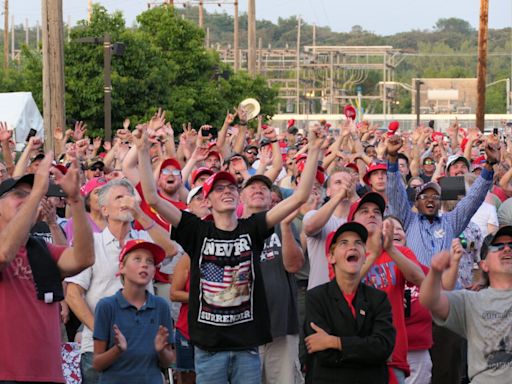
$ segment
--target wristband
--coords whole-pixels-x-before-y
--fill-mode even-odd
[[[488,165],[493,166],[499,163],[497,162],[499,161],[494,160],[496,161],[491,161],[493,162],[486,160],[488,161],[486,161]]]
[[[142,229],[144,229],[144,231],[148,231],[152,229],[156,224],[157,223],[153,220],[151,224],[147,227]]]

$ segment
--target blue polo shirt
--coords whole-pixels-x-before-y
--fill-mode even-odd
[[[162,384],[162,378],[159,367],[159,361],[154,345],[154,340],[160,325],[166,326],[170,333],[172,326],[168,304],[162,299],[147,292],[147,301],[139,310],[127,301],[119,290],[115,295],[101,299],[96,307],[93,338],[97,340],[107,341],[107,350],[114,346],[114,336],[113,325],[116,324],[127,341],[127,350],[107,369],[100,374],[100,383],[104,384],[111,383],[135,383]],[[171,343],[171,335],[168,342]]]

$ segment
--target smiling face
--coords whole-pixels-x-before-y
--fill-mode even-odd
[[[495,239],[489,247],[488,253],[485,259],[480,262],[481,269],[488,274],[492,284],[493,277],[499,275],[505,275],[512,278],[512,236],[506,235],[502,235]]]
[[[266,184],[261,181],[254,181],[243,189],[240,196],[242,201],[244,205],[252,210],[259,211],[269,209],[271,204],[272,200],[271,192]]]
[[[329,251],[328,258],[329,263],[333,264],[336,275],[340,274],[353,275],[357,276],[360,272],[365,260],[365,246],[359,235],[354,232],[347,231],[341,234],[331,246]]]
[[[236,210],[239,200],[239,196],[238,187],[226,180],[218,180],[214,185],[209,194],[207,198],[208,203],[208,207],[212,212],[214,211],[220,213],[224,212],[228,212]]]
[[[469,170],[466,163],[462,160],[459,160],[450,165],[450,167],[448,171],[449,176],[462,176],[469,172]]]
[[[420,194],[416,200],[416,207],[419,213],[424,215],[429,218],[437,216],[441,205],[441,201],[439,196],[436,190],[428,188]]]
[[[406,235],[404,230],[400,222],[394,218],[390,217],[383,221],[383,222],[390,221],[393,223],[394,227],[393,241],[396,245],[405,246],[406,244]]]
[[[383,220],[382,218],[382,214],[377,204],[371,202],[367,202],[362,204],[354,214],[354,221],[358,222],[364,226],[365,226],[367,230],[370,235],[378,231],[382,231],[382,224]]]
[[[140,248],[142,249],[135,249],[126,255],[120,268],[121,275],[123,275],[125,282],[128,281],[133,284],[144,287],[153,279],[156,269],[153,254],[148,250]]]

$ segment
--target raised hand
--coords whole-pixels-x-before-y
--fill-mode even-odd
[[[149,147],[149,138],[147,132],[147,125],[145,124],[140,124],[142,125],[137,125],[136,129],[133,131],[132,136],[132,140],[135,145],[138,149],[148,149]]]
[[[76,159],[73,159],[70,166],[64,176],[57,167],[53,167],[50,172],[54,175],[56,184],[59,185],[66,194],[69,200],[73,200],[76,201],[80,199],[80,180],[78,163]]]
[[[394,244],[393,245],[394,229],[394,224],[392,220],[385,220],[383,224],[383,234],[382,232],[383,248],[384,250],[388,251],[393,248]]]
[[[277,140],[277,134],[275,128],[269,126],[263,130],[263,137],[270,141]]]
[[[165,125],[165,110],[162,110],[162,108],[158,108],[158,110],[153,116],[149,122],[148,124],[148,128],[153,131],[156,131],[161,128]]]
[[[485,148],[486,158],[489,163],[496,163],[500,161],[500,154],[501,156],[499,140],[500,139],[496,138],[495,139],[492,135],[486,138]]]
[[[165,327],[161,325],[160,325],[154,340],[155,351],[158,353],[162,352],[169,344],[168,340],[169,338],[169,330]]]
[[[118,347],[121,352],[125,352],[127,349],[128,345],[125,337],[120,330],[116,324],[113,325],[114,337],[114,342],[116,347]]]
[[[53,159],[53,151],[48,151],[43,159],[40,163],[35,173],[34,181],[32,189],[32,193],[34,193],[41,198],[46,195],[48,190],[49,180],[49,176],[51,163]]]
[[[84,123],[86,122],[81,121],[77,121],[75,124],[73,133],[73,137],[75,141],[78,141],[84,138],[85,134],[87,130],[87,124]]]
[[[129,130],[130,124],[131,123],[129,118],[125,118],[125,120],[123,122],[123,127],[125,130]]]
[[[451,249],[451,253],[452,259],[455,263],[459,263],[460,260],[464,252],[464,249],[459,238],[456,238],[452,240]]]
[[[0,141],[4,142],[10,140],[12,136],[12,131],[10,130],[8,130],[8,126],[6,122],[1,122],[0,120]]]
[[[387,139],[386,148],[388,155],[393,156],[397,156],[398,152],[402,147],[403,143],[402,137],[398,135],[393,135]]]
[[[30,151],[38,149],[42,146],[43,142],[41,138],[34,136],[30,138],[28,144]]]
[[[266,145],[260,148],[259,156],[259,159],[260,163],[265,165],[265,167],[270,165],[272,162],[272,157],[273,159],[272,153],[272,149],[270,145]]]
[[[320,149],[323,145],[325,141],[326,137],[325,132],[320,128],[322,127],[318,124],[315,125],[309,128],[308,137],[309,149]]]
[[[102,144],[102,139],[101,137],[97,137],[93,139],[93,146],[96,151],[100,149]]]
[[[232,125],[237,115],[237,111],[233,114],[230,113],[228,109],[224,122],[224,125],[227,126]]]
[[[445,270],[449,268],[450,264],[450,254],[451,253],[446,250],[444,250],[434,255],[431,261],[431,269],[437,272],[441,273]]]

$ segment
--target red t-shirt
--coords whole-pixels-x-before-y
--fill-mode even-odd
[[[189,307],[188,303],[181,303],[180,311],[176,323],[176,329],[178,329],[184,337],[190,340],[188,324],[188,307]],[[190,274],[189,272],[187,279],[185,289],[186,292],[189,292],[190,288]]]
[[[60,307],[58,302],[49,304],[37,299],[31,268],[28,260],[26,248],[23,246],[6,268],[0,271],[0,381],[29,381],[64,382],[61,363]],[[47,244],[53,259],[57,261],[66,247]]]
[[[410,375],[409,366],[407,360],[407,353],[408,349],[403,300],[406,280],[393,259],[384,250],[370,268],[364,280],[365,283],[387,293],[392,308],[393,324],[396,330],[396,339],[391,361],[387,366],[399,369],[405,372],[406,376]],[[409,249],[398,245],[397,249],[408,258],[419,265],[414,253]]]
[[[406,286],[411,292],[411,301],[410,316],[405,318],[406,327],[408,339],[408,350],[413,351],[430,349],[433,343],[432,332],[432,319],[431,312],[419,303],[419,287],[416,286],[406,281]],[[426,276],[430,268],[420,264]]]
[[[162,227],[167,231],[169,231],[171,227],[169,223],[164,220],[145,200],[142,189],[141,183],[136,184],[136,189],[139,194],[141,198],[141,202],[140,207],[143,212],[153,219],[156,223]],[[155,273],[155,281],[163,283],[169,283],[169,275],[161,272],[158,268]],[[158,191],[159,196],[173,204],[176,207],[181,210],[185,210],[187,206],[184,202],[171,200],[166,197],[159,192]],[[135,221],[134,228],[138,230],[142,230],[144,229],[139,222]]]

